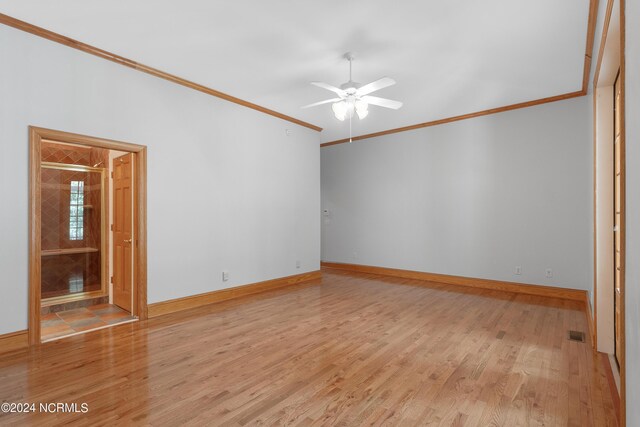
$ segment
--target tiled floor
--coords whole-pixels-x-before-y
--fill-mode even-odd
[[[42,342],[76,333],[90,330],[133,320],[136,319],[131,314],[114,305],[108,304],[101,304],[83,308],[79,308],[47,314],[41,317],[41,336]]]

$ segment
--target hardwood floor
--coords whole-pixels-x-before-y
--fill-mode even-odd
[[[587,331],[587,320],[579,302],[436,284],[425,287],[424,282],[365,274],[325,270],[323,279],[306,284],[115,327],[44,344],[39,350],[0,356],[0,400],[10,402],[39,402],[88,403],[88,413],[28,414],[0,414],[0,424],[49,424],[53,423],[147,425],[264,425],[283,424],[355,426],[369,424],[403,425],[510,426],[600,426],[617,425],[606,377],[589,344],[567,340],[568,329]]]

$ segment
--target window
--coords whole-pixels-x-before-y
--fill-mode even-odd
[[[84,181],[71,181],[70,188],[70,211],[69,234],[70,240],[83,240],[84,236]]]

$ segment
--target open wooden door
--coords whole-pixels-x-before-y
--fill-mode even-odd
[[[621,308],[624,295],[624,245],[623,241],[624,237],[624,183],[623,179],[624,157],[621,139],[621,90],[619,73],[614,85],[614,254],[615,258],[614,283],[614,293],[615,357],[619,367],[621,362],[623,325]]]
[[[133,299],[133,219],[132,215],[133,187],[133,152],[113,159],[113,251],[113,300],[114,304],[132,313]]]

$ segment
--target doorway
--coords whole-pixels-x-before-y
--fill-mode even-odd
[[[608,0],[593,84],[594,160],[594,315],[596,350],[605,356],[605,360],[611,368],[615,388],[620,398],[619,420],[624,424],[626,401],[625,324],[625,146],[625,114],[624,17],[621,0]]]
[[[146,318],[146,147],[142,146],[46,129],[30,127],[30,243],[29,340],[31,345],[114,325]]]
[[[613,87],[613,106],[614,118],[613,122],[614,156],[614,172],[613,183],[614,189],[613,193],[614,197],[613,205],[614,213],[614,222],[613,226],[614,236],[614,245],[613,249],[614,257],[614,294],[613,298],[614,306],[614,356],[619,369],[623,352],[621,347],[623,343],[622,334],[622,328],[623,322],[621,318],[622,311],[623,281],[623,247],[624,225],[623,204],[624,184],[622,180],[623,176],[623,150],[621,138],[621,97],[620,74],[618,71]]]

